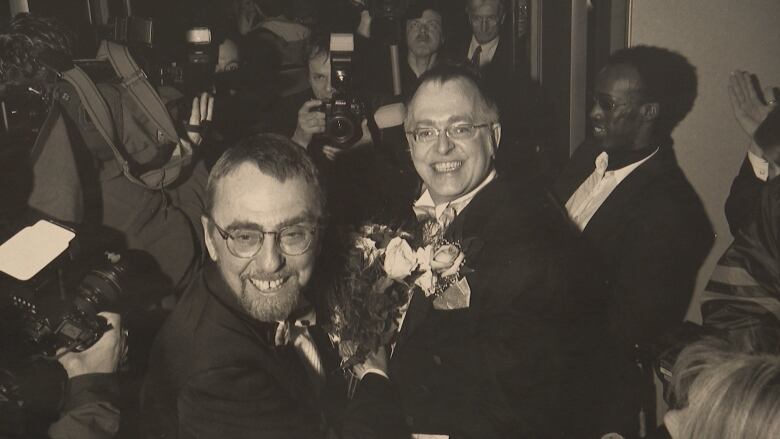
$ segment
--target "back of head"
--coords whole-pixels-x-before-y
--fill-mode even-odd
[[[44,67],[38,62],[37,57],[43,50],[53,50],[71,57],[75,41],[75,35],[70,31],[57,19],[45,17],[37,17],[24,13],[17,15],[0,28],[0,84],[15,83],[25,83],[43,79],[46,74]]]
[[[206,205],[207,213],[211,213],[215,203],[215,197],[217,185],[221,179],[230,174],[246,162],[254,165],[263,173],[273,177],[282,182],[292,178],[300,177],[314,188],[316,198],[320,203],[320,211],[323,215],[325,211],[325,198],[318,170],[304,149],[288,138],[277,134],[259,134],[245,138],[229,149],[222,155],[212,168],[208,179]]]
[[[681,353],[675,366],[673,383],[682,415],[678,434],[672,434],[675,439],[713,438],[730,439],[767,439],[776,437],[780,429],[780,357],[775,353],[764,353],[755,351],[749,346],[737,346],[723,340],[706,339],[689,346]]]
[[[655,132],[660,135],[669,135],[673,130],[685,117],[692,108],[697,94],[697,77],[695,67],[682,55],[664,48],[640,45],[619,50],[612,54],[607,62],[607,67],[619,65],[624,65],[632,67],[637,71],[642,83],[642,96],[646,102],[657,102],[661,108],[655,126]]]

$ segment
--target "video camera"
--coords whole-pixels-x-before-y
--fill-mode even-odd
[[[352,82],[353,78],[352,67],[352,55],[354,51],[354,39],[352,34],[341,34],[333,33],[330,38],[331,80],[331,85],[334,91],[332,98],[326,101],[320,106],[313,108],[312,111],[320,111],[326,114],[326,127],[325,134],[335,147],[345,148],[357,142],[363,135],[361,123],[365,115],[365,109],[363,103],[354,93]]]

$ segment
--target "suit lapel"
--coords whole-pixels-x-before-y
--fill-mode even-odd
[[[310,400],[313,395],[313,388],[309,383],[304,369],[294,350],[291,346],[275,347],[273,333],[269,334],[269,323],[259,322],[247,315],[241,308],[235,296],[229,289],[218,270],[216,264],[209,263],[205,266],[207,287],[214,298],[229,311],[233,317],[232,321],[223,322],[234,330],[254,340],[256,345],[263,350],[264,355],[258,359],[262,366],[288,394],[297,400]]]
[[[587,141],[578,147],[571,159],[562,173],[552,186],[552,191],[560,204],[564,205],[579,187],[593,172],[595,168],[595,159],[601,153],[601,149],[592,141]]]
[[[641,165],[630,174],[617,186],[592,217],[582,234],[597,242],[602,240],[611,233],[618,229],[625,221],[626,216],[632,212],[630,208],[641,196],[641,192],[649,185],[669,171],[675,166],[674,152],[670,148],[663,148],[646,162]]]
[[[478,231],[484,223],[490,211],[489,207],[494,205],[498,186],[498,178],[492,182],[484,187],[464,209],[455,218],[444,233],[445,238],[454,242],[460,243],[466,253],[465,265],[472,268],[484,246],[484,242]],[[423,323],[432,308],[432,298],[426,298],[423,292],[415,287],[396,345],[396,350],[400,349],[403,345]],[[472,290],[472,302],[475,294]]]

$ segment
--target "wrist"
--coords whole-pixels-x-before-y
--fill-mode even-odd
[[[307,149],[312,137],[311,135],[306,133],[302,130],[300,128],[296,128],[296,130],[291,138],[293,141],[305,149]]]

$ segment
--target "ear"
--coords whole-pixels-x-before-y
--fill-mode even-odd
[[[659,114],[660,108],[660,103],[644,103],[641,108],[641,115],[644,121],[653,121],[657,119]]]
[[[203,229],[204,236],[204,240],[209,254],[212,260],[216,262],[217,260],[217,256],[216,247],[213,241],[212,233],[210,233],[210,222],[209,218],[205,216],[201,216],[201,221]]]
[[[494,155],[499,146],[501,137],[501,124],[497,122],[492,125],[491,131],[491,136],[493,151]]]

